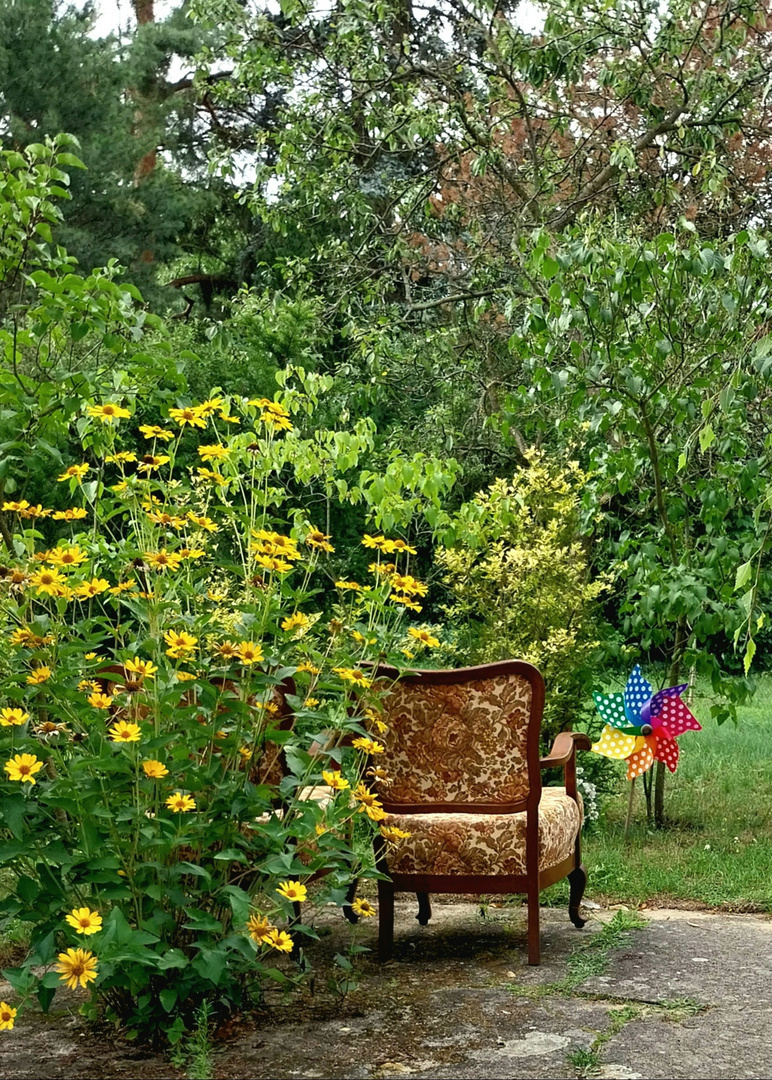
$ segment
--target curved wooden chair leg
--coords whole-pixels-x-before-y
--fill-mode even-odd
[[[567,875],[570,887],[569,908],[569,917],[575,927],[582,928],[587,921],[581,917],[580,907],[587,881],[587,873],[584,865],[580,864]]]
[[[418,902],[418,911],[416,918],[421,926],[426,926],[431,918],[432,914],[430,899],[430,894],[425,892],[417,892],[416,895]]]
[[[342,908],[344,916],[351,924],[357,924],[359,920],[359,916],[353,911],[352,904],[355,899],[358,885],[358,879],[354,879],[349,886],[346,895],[346,902]]]
[[[379,917],[378,962],[385,962],[392,959],[394,930],[394,890],[390,881],[378,881]]]

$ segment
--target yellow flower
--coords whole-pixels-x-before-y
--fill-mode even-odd
[[[78,544],[71,547],[60,547],[52,549],[47,553],[47,561],[58,567],[65,568],[72,568],[76,567],[88,559],[88,554],[78,547]]]
[[[142,767],[147,777],[154,779],[160,779],[168,775],[169,771],[163,763],[154,759],[148,759],[142,762]]]
[[[319,529],[312,528],[306,536],[305,542],[311,547],[328,552],[334,552],[335,548],[329,543],[330,535],[325,534]]]
[[[30,575],[29,582],[30,587],[35,588],[39,594],[46,593],[50,595],[57,595],[61,587],[66,584],[66,580],[58,569],[49,570],[45,569]]]
[[[89,652],[85,654],[84,659],[88,661],[98,659],[100,659],[99,654],[95,652]]]
[[[138,466],[138,472],[143,472],[148,474],[154,470],[159,468],[170,461],[170,456],[165,454],[151,455],[143,455],[141,462]]]
[[[26,627],[20,627],[13,631],[9,640],[11,645],[20,646],[35,647],[37,636]]]
[[[423,610],[422,606],[405,596],[391,594],[388,599],[394,603],[399,604],[409,609],[419,613]]]
[[[316,698],[312,697],[307,697],[304,702],[304,707],[307,709],[314,709],[320,705],[320,700]]]
[[[107,403],[97,406],[91,406],[86,409],[89,416],[100,419],[102,423],[112,424],[114,420],[122,418],[129,418],[131,414],[128,410],[121,406],[111,403]]]
[[[380,829],[381,836],[386,840],[394,843],[400,840],[410,838],[411,834],[394,826],[381,826]]]
[[[0,1001],[0,1030],[12,1030],[14,1026],[14,1021],[17,1014],[17,1009],[13,1008],[4,1001]]]
[[[267,918],[258,914],[251,914],[247,922],[247,929],[252,940],[259,944],[264,942],[270,933],[277,928],[271,926]]]
[[[183,428],[187,425],[193,427],[206,428],[206,423],[200,406],[193,406],[181,408],[173,408],[169,410],[169,417],[174,420]]]
[[[20,517],[25,518],[46,518],[54,512],[50,509],[44,509],[40,503],[34,506],[29,505],[25,508],[18,511]]]
[[[391,546],[392,551],[411,554],[417,554],[417,550],[400,539],[389,542]]]
[[[342,776],[338,771],[323,771],[322,776],[324,783],[331,788],[337,791],[341,791],[350,787],[349,781]]]
[[[400,592],[410,595],[418,595],[425,596],[428,591],[428,587],[410,575],[403,575],[395,574],[391,579],[392,586]]]
[[[223,407],[223,399],[219,397],[208,399],[197,406],[202,416],[207,417],[212,415],[217,411]]]
[[[359,808],[359,812],[365,812],[372,820],[377,821],[383,819],[386,815],[380,802],[376,794],[369,790],[361,781],[353,793],[355,799],[361,804]]]
[[[211,533],[219,531],[219,526],[211,519],[204,515],[197,515],[192,512],[188,512],[187,519],[197,526]]]
[[[299,628],[306,629],[310,626],[310,618],[304,613],[297,612],[287,617],[281,622],[281,628],[286,631],[295,630]]]
[[[4,769],[7,773],[10,781],[27,782],[33,785],[36,783],[34,776],[43,766],[43,762],[37,759],[35,755],[25,754],[17,754],[4,765]]]
[[[105,579],[94,577],[90,581],[84,582],[77,586],[73,591],[75,595],[83,599],[92,598],[110,589],[109,581]]]
[[[296,670],[299,672],[303,672],[316,675],[321,673],[321,669],[308,661],[304,661],[298,665]]]
[[[306,886],[297,881],[289,881],[280,883],[276,890],[279,894],[289,901],[303,903],[307,898],[307,891]]]
[[[66,916],[66,920],[79,934],[90,935],[98,932],[102,930],[102,916],[96,911],[92,911],[87,907],[81,907],[83,908],[73,909],[71,913]]]
[[[196,801],[190,796],[184,795],[180,792],[176,792],[166,799],[166,806],[170,809],[176,812],[183,813],[196,809]]]
[[[110,593],[114,595],[120,595],[135,588],[137,583],[134,579],[131,579],[120,583],[110,589]]]
[[[233,424],[240,424],[241,422],[239,418],[228,414],[228,413],[223,410],[219,413],[220,420]]]
[[[221,657],[225,659],[230,659],[235,658],[238,654],[238,646],[231,641],[227,640],[216,646],[214,651]]]
[[[177,681],[181,682],[185,682],[194,681],[198,676],[194,673],[182,670],[178,670],[176,673],[176,677]]]
[[[369,688],[372,684],[372,680],[368,679],[361,670],[348,668],[334,668],[333,671],[344,681],[348,681],[364,688]]]
[[[353,740],[352,745],[354,748],[359,749],[368,754],[378,754],[382,753],[386,750],[383,745],[372,739],[362,737]]]
[[[82,692],[101,692],[101,687],[100,683],[92,679],[81,679],[78,684],[77,689]]]
[[[19,726],[25,723],[30,718],[28,713],[20,708],[13,708],[7,707],[0,710],[0,726],[4,727],[13,726]]]
[[[121,451],[105,456],[105,463],[112,463],[123,464],[136,462],[137,458],[136,452],[128,451]]]
[[[432,648],[439,646],[440,644],[439,640],[427,631],[422,629],[417,629],[413,627],[408,627],[408,634],[416,640],[427,647]]]
[[[86,474],[91,467],[86,463],[78,465],[73,465],[69,467],[57,478],[58,482],[62,482],[74,478],[79,482]]]
[[[14,512],[19,513],[27,509],[30,505],[27,500],[23,500],[19,501],[4,501],[2,505],[2,510],[6,512]]]
[[[65,952],[58,954],[58,962],[54,967],[60,974],[60,978],[71,990],[75,990],[79,985],[83,988],[87,987],[89,981],[95,980],[97,976],[97,959],[90,950],[76,949],[69,948]]]
[[[372,917],[376,914],[376,910],[368,900],[364,899],[356,898],[351,906],[354,914],[366,918]]]
[[[159,439],[163,441],[170,441],[175,437],[173,431],[154,425],[140,425],[139,430],[144,437],[149,440],[154,439]]]
[[[169,631],[164,634],[164,639],[168,647],[165,653],[172,658],[179,659],[183,658],[195,649],[198,638],[183,631]]]
[[[99,691],[94,691],[87,699],[88,703],[94,707],[100,709],[105,710],[109,709],[112,704],[113,698]]]
[[[127,671],[142,678],[153,678],[158,669],[156,665],[151,661],[141,660],[138,656],[133,659],[125,661],[124,666]]]
[[[86,517],[88,512],[85,508],[75,507],[60,511],[55,511],[52,516],[52,520],[62,520],[67,521],[80,520]]]
[[[263,652],[260,645],[249,641],[242,641],[237,648],[237,655],[242,664],[247,665],[262,662],[264,658]]]
[[[266,569],[275,571],[279,573],[285,573],[292,570],[292,564],[284,560],[265,555],[258,555],[255,559],[256,564]]]
[[[50,679],[52,672],[51,668],[45,665],[39,665],[26,679],[27,683],[31,685],[39,685]]]
[[[154,511],[148,511],[148,516],[149,520],[156,524],[169,526],[178,531],[184,527],[185,523],[185,519],[178,516],[170,514],[166,512]]]
[[[177,553],[169,552],[165,549],[157,552],[145,552],[144,556],[148,563],[156,570],[160,572],[166,570],[176,571],[180,567],[182,560],[181,556]]]
[[[203,557],[206,553],[204,549],[193,548],[189,548],[181,548],[178,553],[181,559],[195,560]]]
[[[204,461],[222,460],[228,457],[230,453],[230,449],[222,444],[212,444],[208,445],[200,445],[197,452]]]
[[[112,725],[109,729],[109,735],[111,740],[116,743],[128,743],[139,742],[141,739],[141,728],[135,723],[122,720]]]
[[[370,536],[369,534],[365,534],[362,541],[362,545],[369,549],[381,549],[385,541],[385,537],[381,535],[376,537]]]
[[[204,467],[197,468],[198,475],[203,479],[224,486],[231,482],[218,471],[209,469]]]
[[[293,940],[289,934],[284,931],[280,931],[274,928],[267,934],[263,940],[273,948],[279,951],[286,952],[291,952],[294,946]]]
[[[117,493],[121,493],[128,489],[127,481],[123,480],[111,486],[111,490]]]
[[[345,591],[345,590],[356,591],[361,591],[362,587],[359,583],[352,581],[337,580],[335,583],[335,587]]]

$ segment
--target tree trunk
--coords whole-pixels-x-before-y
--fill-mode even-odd
[[[676,625],[676,631],[670,667],[668,673],[667,686],[677,685],[679,679],[687,640],[686,617],[681,615]],[[665,763],[659,760],[656,764],[654,787],[654,823],[657,828],[663,828],[664,821]]]

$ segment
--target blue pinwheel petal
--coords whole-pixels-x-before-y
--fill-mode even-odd
[[[652,685],[643,677],[640,665],[636,664],[629,677],[624,692],[624,701],[626,717],[629,722],[640,725],[641,721],[641,708],[652,698]]]

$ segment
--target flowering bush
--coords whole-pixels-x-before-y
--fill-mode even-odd
[[[369,786],[383,728],[365,663],[380,656],[393,663],[439,643],[425,627],[404,627],[409,613],[420,613],[426,587],[409,573],[413,549],[406,540],[364,535],[373,556],[367,581],[351,580],[328,531],[317,526],[337,498],[369,503],[376,526],[408,519],[421,507],[421,462],[411,464],[411,489],[400,504],[400,484],[365,475],[359,488],[343,479],[369,445],[370,428],[302,435],[294,420],[312,415],[319,382],[301,372],[284,372],[276,399],[227,399],[216,393],[202,404],[178,403],[128,437],[138,402],[118,398],[85,404],[74,423],[80,455],[57,474],[57,489],[68,496],[58,510],[15,497],[1,504],[12,531],[12,558],[1,568],[5,666],[0,688],[1,862],[15,874],[15,892],[0,903],[2,914],[31,924],[31,949],[23,967],[5,973],[20,1000],[0,1005],[0,1028],[11,1028],[17,1011],[35,992],[45,1008],[60,985],[91,992],[91,1014],[100,1003],[136,1033],[162,1032],[177,1040],[202,999],[235,1008],[261,979],[289,980],[291,968],[275,966],[278,954],[298,953],[314,929],[296,918],[310,879],[320,879],[314,898],[343,905],[352,880],[375,875],[371,839],[384,813]],[[431,506],[452,478],[430,461]],[[366,917],[374,912],[366,900],[354,899],[353,912]]]

